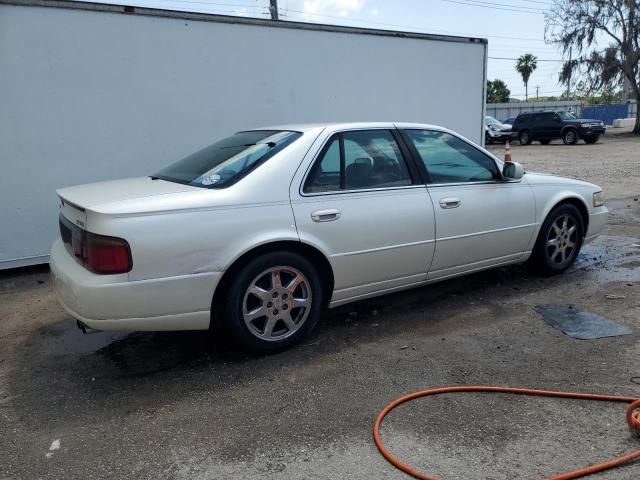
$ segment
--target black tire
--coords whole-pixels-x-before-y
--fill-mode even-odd
[[[221,313],[222,318],[218,321],[234,341],[246,349],[258,353],[268,353],[278,351],[298,343],[313,330],[318,321],[324,306],[326,294],[323,283],[315,266],[304,257],[296,253],[280,251],[265,254],[255,258],[245,265],[230,283]],[[310,307],[294,307],[294,294],[290,294],[286,301],[284,288],[296,272],[301,274],[305,283],[295,287],[296,296],[303,297],[303,285]],[[263,301],[248,290],[257,280],[267,293]],[[273,282],[272,273],[266,273],[273,269],[280,269],[278,275],[283,287],[269,288],[264,282]],[[244,314],[246,306],[248,314],[258,310],[267,312],[262,316],[258,316],[247,324]],[[289,328],[279,316],[287,313],[289,321],[295,321],[294,317],[299,316],[300,323],[292,324],[294,328]],[[266,340],[267,326],[271,320],[271,332]]]
[[[554,208],[546,218],[541,228],[531,257],[529,261],[530,265],[540,272],[549,275],[562,273],[573,264],[578,255],[584,239],[584,223],[580,212],[574,205],[566,203]],[[567,218],[567,231],[560,233],[559,228],[564,222]],[[555,239],[553,245],[549,242]],[[571,227],[575,227],[571,233]]]
[[[543,145],[549,145],[551,141],[550,139],[540,139],[539,142]]]
[[[562,139],[564,144],[567,145],[574,145],[578,142],[579,138],[578,134],[576,130],[572,128],[568,128],[563,132]]]
[[[595,135],[591,136],[588,136],[584,138],[585,143],[590,144],[596,143],[599,139],[599,135]]]
[[[529,131],[527,130],[523,130],[525,131],[521,131],[518,138],[521,145],[530,145],[533,139]]]
[[[488,133],[486,133],[485,136],[485,144],[488,145],[489,145],[493,143],[492,139]]]

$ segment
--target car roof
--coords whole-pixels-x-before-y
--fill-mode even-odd
[[[252,128],[248,130],[287,130],[303,132],[309,132],[318,129],[323,129],[327,128],[333,130],[353,129],[376,128],[416,128],[435,129],[445,131],[450,130],[440,126],[428,124],[407,122],[330,122],[328,123],[306,123],[292,124],[274,125],[258,128]]]
[[[539,110],[541,111],[525,112],[518,114],[521,115],[531,115],[545,113],[552,113],[565,112],[568,110]]]

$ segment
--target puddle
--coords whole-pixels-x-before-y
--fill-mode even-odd
[[[205,331],[167,332],[99,332],[84,334],[77,328],[75,322],[69,319],[40,329],[27,345],[30,350],[37,351],[37,357],[56,357],[56,364],[80,364],[84,370],[92,372],[91,376],[102,377],[134,377],[154,374],[204,357],[210,353],[212,345],[211,336]]]
[[[211,340],[207,332],[199,331],[191,332],[160,332],[156,333],[138,332],[112,342],[99,350],[95,353],[104,360],[108,360],[118,377],[139,377],[162,372],[207,356],[211,350]]]
[[[593,275],[595,281],[599,283],[620,282],[640,282],[640,249],[634,246],[638,240],[630,237],[610,236],[605,235],[584,246],[580,254],[571,270],[588,272]]]
[[[75,321],[67,320],[52,325],[40,330],[37,334],[44,340],[38,344],[42,353],[46,355],[60,356],[69,355],[84,355],[94,353],[116,341],[125,339],[130,334],[121,332],[98,332],[90,334],[83,334],[81,330],[77,328]]]

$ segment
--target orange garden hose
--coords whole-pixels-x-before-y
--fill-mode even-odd
[[[380,427],[385,416],[398,406],[406,402],[422,397],[448,393],[465,392],[475,392],[506,393],[533,396],[558,397],[563,398],[630,403],[626,415],[626,419],[631,431],[640,434],[640,399],[632,397],[608,395],[587,394],[577,393],[490,386],[455,386],[429,389],[414,392],[398,398],[387,405],[378,415],[374,425],[374,441],[381,454],[394,466],[417,479],[426,480],[440,480],[438,477],[421,472],[404,463],[390,453],[382,442],[380,434]],[[620,456],[608,461],[570,472],[551,477],[547,480],[571,480],[620,466],[640,458],[640,449],[628,454]]]

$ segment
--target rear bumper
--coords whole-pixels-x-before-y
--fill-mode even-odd
[[[57,239],[53,245],[50,257],[51,274],[55,292],[60,302],[69,315],[96,330],[146,331],[173,330],[200,330],[209,328],[211,302],[215,288],[222,275],[221,271],[136,281],[128,281],[128,274],[116,275],[97,275],[87,270],[78,263],[65,248],[61,240]]]

